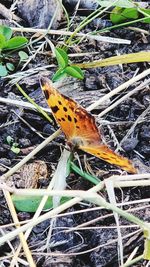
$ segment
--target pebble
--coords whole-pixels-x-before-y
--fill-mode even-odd
[[[135,150],[135,148],[138,143],[139,142],[137,138],[129,138],[125,140],[122,144],[122,148],[127,152],[132,151],[134,148]]]
[[[98,89],[97,80],[96,82],[96,77],[91,75],[92,76],[85,77],[85,88],[88,90],[97,90]]]
[[[50,124],[49,123],[47,124],[43,127],[43,133],[49,134],[50,135],[54,133],[54,127]]]
[[[20,140],[19,138],[19,146],[23,148],[31,146],[31,141],[29,139],[25,138],[21,138]]]

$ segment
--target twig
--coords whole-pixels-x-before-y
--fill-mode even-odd
[[[20,22],[22,19],[16,15],[8,9],[2,4],[0,2],[0,14],[7,19],[12,20],[10,21],[14,20],[18,22]]]
[[[58,35],[65,36],[63,35],[70,36],[75,32],[60,30],[49,30],[47,33],[47,29],[43,29],[25,28],[26,27],[19,28],[15,27],[11,27],[12,30],[18,32],[28,32],[41,34],[45,34],[45,33],[53,35]],[[107,37],[98,35],[87,34],[81,33],[77,33],[76,36],[79,37],[83,37],[88,39],[92,39],[103,42],[115,43],[130,44],[131,42],[130,40],[126,40],[118,38]]]
[[[7,204],[9,208],[11,214],[14,222],[15,223],[17,228],[19,229],[19,225],[20,226],[16,211],[14,207],[13,201],[12,201],[10,193],[7,191],[3,190],[3,193],[7,202]],[[36,267],[36,266],[32,257],[31,252],[29,248],[23,233],[19,233],[19,237],[25,254],[28,261],[30,267]]]
[[[33,110],[38,112],[40,111],[37,111],[37,110],[34,105],[28,102],[24,102],[26,101],[12,99],[0,97],[0,101],[1,103],[5,103],[5,104],[14,106],[21,107],[28,109]],[[41,109],[49,113],[51,113],[51,110],[48,108],[44,108],[40,106]]]

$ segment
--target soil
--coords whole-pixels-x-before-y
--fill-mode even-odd
[[[28,239],[28,243],[33,253],[34,258],[38,267],[58,266],[115,267],[119,266],[118,259],[117,240],[118,234],[116,228],[112,228],[116,225],[113,214],[109,211],[102,209],[97,209],[91,204],[80,203],[65,212],[73,212],[73,214],[61,217],[56,220],[56,224],[53,230],[48,251],[43,248],[48,234],[50,221],[48,220],[34,227],[32,233]],[[135,121],[141,116],[141,118],[131,134],[122,145],[123,151],[119,151],[125,156],[132,160],[140,171],[144,173],[150,172],[150,114],[149,110],[142,118],[142,113],[148,109],[150,102],[150,89],[148,84],[144,89],[139,91],[105,115],[102,122],[97,117],[97,122],[101,127],[108,144],[115,150],[118,139],[119,144],[131,128]],[[38,112],[25,108],[20,108],[16,106],[0,103],[0,175],[6,173],[8,169],[12,167],[16,164],[39,144],[48,136],[52,134],[58,127],[56,124],[52,125]],[[66,95],[70,96],[80,103],[82,106],[87,107],[96,100],[130,79],[134,76],[149,68],[149,63],[134,63],[100,68],[86,69],[84,81],[80,81],[73,78],[68,78],[58,84],[59,89]],[[142,29],[149,32],[150,28],[149,24],[142,24],[138,23],[133,26],[141,30],[126,28],[116,29],[104,35],[112,37],[126,39],[131,41],[131,45],[104,43],[93,40],[84,40],[77,46],[71,47],[68,52],[71,54],[76,52],[89,54],[83,57],[69,57],[74,63],[84,62],[107,58],[112,56],[150,50],[150,36],[143,33]],[[36,176],[36,185],[33,187],[46,188],[57,165],[61,152],[61,146],[65,144],[65,139],[63,133],[53,142],[48,145],[35,156],[27,165],[27,170],[31,170],[29,164],[34,164]],[[51,78],[56,70],[56,66],[49,69],[33,72],[30,76],[20,79],[19,83],[28,95],[34,99],[39,106],[48,107],[40,88],[39,81],[39,76],[44,75]],[[137,231],[137,227],[132,228],[129,227],[120,229],[123,237],[124,259],[125,261],[135,248],[138,248],[136,256],[143,254],[144,239],[141,232]],[[86,160],[90,167],[93,173],[101,179],[106,179],[113,174],[120,174],[120,169],[86,154]],[[117,202],[139,200],[149,198],[149,187],[135,187],[137,188],[116,189],[115,191]],[[55,58],[51,57],[50,48],[47,43],[46,51],[37,54],[22,72],[51,64],[56,64]],[[10,79],[6,78],[0,78],[0,97],[15,99],[26,100],[21,94],[15,86],[10,83]],[[72,172],[67,181],[69,189],[73,189],[88,190],[93,185],[78,175]],[[3,226],[13,222],[2,191],[0,192],[0,225]],[[150,208],[147,202],[136,205],[137,210],[132,213],[145,221],[150,222]],[[94,219],[98,219],[92,224],[90,224],[90,229],[79,230],[66,232],[64,229],[71,228]],[[96,116],[117,97],[113,97],[91,112]],[[3,257],[12,253],[8,243],[0,247],[0,256]],[[17,212],[19,220],[28,220],[33,217],[33,213],[23,212]],[[41,174],[37,175],[37,170],[35,166],[39,161],[44,167],[44,178]],[[96,20],[84,28],[84,32],[90,32],[95,30]],[[70,30],[75,30],[77,23],[82,20],[77,11],[75,22]],[[20,149],[19,155],[12,151],[12,145],[15,141]],[[10,259],[0,261],[3,267],[10,266]],[[55,46],[57,43],[58,37],[54,35],[49,37]],[[79,152],[80,159],[83,167],[85,169],[83,152]],[[55,252],[60,253],[56,256],[46,256],[45,252]],[[143,260],[132,266],[146,266],[146,261]],[[120,225],[128,225],[130,223],[120,217]],[[16,239],[11,242],[16,249],[20,239]],[[132,90],[142,82],[141,80],[126,90]],[[63,17],[59,25],[59,29],[65,27]],[[12,56],[17,67],[18,59],[17,54]],[[124,208],[129,209],[135,208],[135,205],[129,205]],[[109,21],[107,16],[103,21],[103,26]],[[103,196],[108,199],[107,193],[103,191]],[[16,182],[16,178],[12,177],[15,182],[15,186],[20,187]],[[8,143],[8,136],[12,138],[12,142]],[[76,256],[66,256],[74,252]],[[21,71],[21,64],[16,71]],[[71,17],[74,14],[69,9]],[[26,37],[31,38],[30,33]],[[62,252],[65,256],[59,256]],[[13,228],[9,227],[6,232]],[[25,187],[21,182],[21,187]],[[22,19],[21,14],[17,13]],[[20,267],[25,265],[19,264]],[[87,207],[89,211],[85,211]],[[84,13],[82,10],[82,17]]]

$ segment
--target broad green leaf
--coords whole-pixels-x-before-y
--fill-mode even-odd
[[[0,66],[0,77],[5,77],[8,73],[8,72],[5,66],[1,65]]]
[[[23,46],[27,44],[28,41],[27,38],[20,36],[16,36],[7,41],[5,46],[4,49],[6,50],[15,49]]]
[[[84,77],[84,75],[82,71],[78,66],[72,65],[73,66],[69,66],[64,69],[65,72],[71,76],[79,79],[83,79]]]
[[[42,196],[22,196],[13,194],[12,196],[12,200],[17,210],[22,211],[31,212],[35,212],[37,209],[42,199]],[[53,208],[53,199],[52,197],[48,197],[48,199],[44,207],[44,210],[48,209]],[[61,205],[72,198],[62,197],[60,203],[61,201]]]
[[[0,34],[2,34],[5,38],[5,40],[9,40],[11,37],[12,36],[12,32],[11,28],[8,27],[3,25],[0,25]]]
[[[3,49],[4,46],[5,48],[6,42],[4,35],[0,33],[0,49]]]
[[[57,60],[59,68],[63,68],[62,69],[66,67],[68,64],[68,55],[67,54],[63,49],[59,48],[55,48],[55,53]]]
[[[145,16],[145,19],[142,21],[145,23],[150,23],[150,18],[149,18]],[[150,15],[150,9],[140,9],[143,11],[147,14]]]
[[[24,61],[28,59],[28,57],[29,57],[27,53],[23,51],[19,51],[18,54],[20,58],[20,61]]]
[[[9,71],[14,71],[15,69],[15,68],[14,64],[10,63],[6,63],[6,66]]]
[[[136,19],[140,16],[139,15],[137,8],[128,8],[124,9],[124,11],[122,12],[122,16],[123,16],[128,19]]]
[[[139,16],[139,14],[136,8],[125,8],[115,7],[112,11],[110,15],[110,20],[111,18],[112,23],[116,24],[121,23],[127,20],[132,19],[137,19]]]
[[[106,7],[110,5],[112,2],[112,6],[116,6],[120,7],[129,8],[135,7],[135,4],[130,1],[126,0],[119,0],[113,4],[112,1],[113,0],[109,0],[105,1],[106,0],[102,1],[98,0],[97,1],[102,7]]]
[[[64,70],[65,69],[60,69],[57,71],[56,72],[53,76],[52,79],[53,82],[60,80],[62,78],[66,77],[67,75]]]

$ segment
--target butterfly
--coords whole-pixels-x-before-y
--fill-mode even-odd
[[[130,173],[137,173],[137,171],[131,162],[131,161],[115,152],[105,144],[103,143],[102,139],[102,135],[99,130],[96,124],[94,117],[89,113],[85,109],[72,99],[60,93],[55,88],[52,82],[48,78],[42,77],[40,80],[41,87],[43,91],[49,106],[51,109],[54,117],[56,121],[60,126],[66,137],[68,143],[81,150],[97,157],[109,163],[113,164]]]

